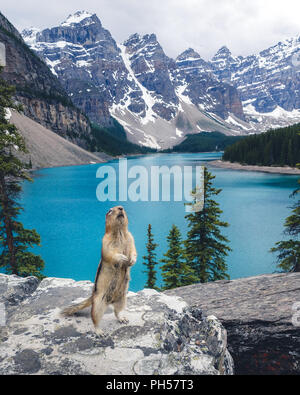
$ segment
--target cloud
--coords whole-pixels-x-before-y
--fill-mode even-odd
[[[9,0],[1,9],[5,16],[20,30],[26,27],[34,26],[42,28],[56,26],[66,19],[68,15],[82,9],[96,13],[100,19],[104,27],[110,30],[117,42],[123,42],[131,34],[137,32],[142,34],[155,32],[167,55],[174,57],[189,47],[195,48],[205,59],[211,58],[221,46],[227,45],[235,55],[246,55],[258,52],[286,38],[300,34],[299,24],[300,2],[296,0],[171,0],[87,0],[83,3],[79,0],[52,0],[50,5],[45,5],[39,0]]]

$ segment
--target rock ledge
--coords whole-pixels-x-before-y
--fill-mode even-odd
[[[189,307],[180,297],[167,295],[151,290],[144,290],[137,293],[129,293],[126,315],[129,320],[128,326],[118,323],[115,319],[112,309],[108,310],[100,325],[107,337],[99,337],[95,334],[88,309],[72,317],[61,317],[60,309],[74,301],[78,301],[90,295],[93,284],[87,281],[76,282],[68,279],[47,278],[40,283],[34,277],[22,278],[0,274],[0,303],[5,307],[6,317],[6,325],[0,326],[0,374],[85,374],[116,375],[120,374],[137,375],[157,374],[162,375],[199,374],[233,374],[233,361],[227,349],[226,331],[216,317],[212,316],[205,317],[200,309]]]
[[[204,284],[197,284],[172,290],[165,292],[170,296],[179,296],[191,306],[202,309],[209,314],[216,315],[228,332],[228,348],[234,360],[235,374],[300,374],[300,273],[291,273],[289,274],[270,274],[228,281],[220,281]]]

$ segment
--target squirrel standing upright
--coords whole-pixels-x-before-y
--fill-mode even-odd
[[[99,264],[91,297],[82,302],[64,309],[62,312],[65,315],[72,315],[76,312],[92,305],[91,315],[96,331],[99,335],[103,335],[103,331],[98,326],[100,321],[108,306],[112,303],[115,315],[119,322],[128,324],[128,320],[124,317],[120,317],[120,313],[126,306],[126,299],[130,277],[130,268],[136,263],[137,255],[133,236],[128,230],[128,220],[126,212],[122,206],[117,206],[110,209],[106,215],[106,219],[105,234],[102,241],[102,245],[101,260]]]

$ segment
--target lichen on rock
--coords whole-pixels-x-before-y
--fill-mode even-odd
[[[116,321],[113,310],[109,308],[100,324],[101,328],[105,333],[106,337],[99,337],[95,333],[88,309],[72,317],[64,317],[60,314],[61,308],[90,295],[93,284],[87,280],[78,282],[68,279],[46,278],[38,285],[32,276],[26,279],[0,274],[1,302],[5,304],[7,311],[7,325],[0,327],[0,374],[109,374],[145,375],[156,374],[162,375],[201,374],[233,374],[233,363],[227,348],[226,331],[216,317],[205,317],[201,310],[189,307],[180,297],[168,296],[153,290],[144,290],[137,293],[129,292],[126,315],[129,320],[129,325],[122,325]],[[20,289],[26,289],[21,299],[17,299]],[[11,302],[14,297],[14,289],[17,303]]]

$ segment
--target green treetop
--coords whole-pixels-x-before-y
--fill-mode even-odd
[[[278,253],[277,258],[277,267],[284,272],[300,272],[300,242],[299,238],[300,232],[300,198],[292,207],[292,214],[288,217],[287,217],[284,225],[285,229],[284,233],[292,237],[289,240],[277,242],[275,247],[273,247],[270,251],[274,253]],[[295,197],[299,194],[300,190],[299,188],[294,191],[291,197]],[[296,167],[300,167],[299,163]],[[300,183],[300,180],[297,181]]]
[[[36,231],[24,229],[23,225],[17,219],[22,208],[18,202],[19,195],[22,189],[21,184],[21,180],[31,180],[24,168],[24,164],[20,161],[16,155],[18,151],[23,153],[27,152],[23,138],[18,132],[15,126],[9,122],[9,109],[20,109],[14,103],[12,97],[14,93],[14,88],[8,85],[4,80],[0,78],[0,267],[5,267],[7,273],[23,276],[35,275],[42,278],[41,271],[45,265],[41,258],[28,251],[27,249],[40,244],[40,238]]]
[[[198,281],[192,269],[188,265],[185,259],[185,255],[180,231],[176,225],[173,225],[171,229],[167,238],[168,243],[169,247],[168,251],[164,254],[164,258],[160,261],[165,264],[161,268],[162,272],[162,276],[164,280],[164,289],[170,289],[192,284]]]
[[[214,188],[212,182],[215,177],[204,167],[204,205],[201,211],[192,212],[186,215],[189,229],[185,243],[186,253],[186,258],[189,265],[197,277],[197,281],[202,283],[224,279],[228,279],[227,268],[225,258],[231,250],[227,244],[229,241],[221,232],[221,228],[227,228],[229,224],[220,220],[222,212],[218,204],[213,198],[221,192],[221,189]],[[197,207],[198,203],[196,196],[197,192],[196,188],[193,192],[195,199],[193,203],[187,203],[192,207]]]
[[[156,282],[157,280],[155,267],[158,263],[156,260],[156,255],[155,250],[158,245],[159,244],[154,243],[154,237],[152,233],[152,229],[151,224],[148,225],[147,234],[147,246],[146,244],[147,251],[147,255],[143,256],[143,260],[146,261],[142,263],[148,268],[143,272],[147,274],[147,278],[146,287],[149,288],[158,290],[158,287],[156,287]]]

